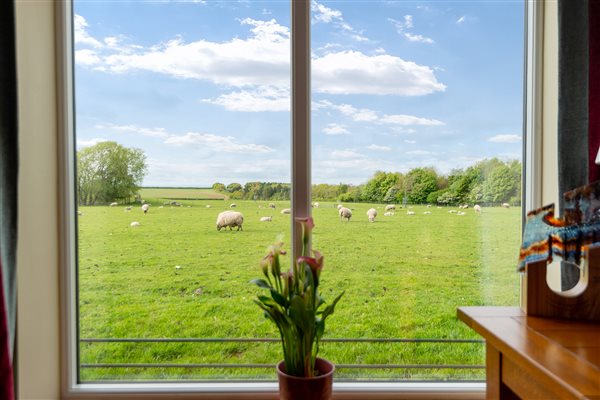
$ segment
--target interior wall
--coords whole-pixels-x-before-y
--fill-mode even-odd
[[[57,171],[57,128],[54,5],[54,1],[15,1],[16,9],[17,62],[18,76],[20,164],[19,181],[18,250],[17,254],[18,276],[18,336],[17,340],[18,368],[18,393],[20,399],[59,399],[59,293]]]

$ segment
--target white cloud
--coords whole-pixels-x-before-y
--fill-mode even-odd
[[[290,111],[290,94],[289,90],[271,86],[262,86],[255,90],[242,90],[221,95],[215,99],[206,99],[202,101],[222,106],[228,110],[235,111],[257,112],[268,111]]]
[[[460,24],[459,25],[465,22],[466,20],[466,16],[464,15],[457,19],[456,24]]]
[[[416,141],[414,140],[404,140],[405,143],[410,144],[416,144]]]
[[[222,42],[210,42],[203,39],[187,43],[180,37],[148,47],[125,43],[121,37],[113,36],[104,39],[104,44],[85,33],[85,19],[79,19],[80,43],[97,43],[95,49],[76,49],[76,64],[104,72],[121,74],[141,70],[164,74],[178,78],[210,81],[224,89],[240,89],[208,101],[232,110],[257,111],[280,111],[289,109],[283,98],[288,95],[290,82],[290,33],[288,28],[279,24],[274,19],[263,21],[248,18],[241,20],[241,24],[249,27],[248,38],[236,38]],[[312,57],[312,81],[314,91],[318,93],[341,94],[365,94],[419,96],[445,90],[446,86],[438,81],[432,68],[388,54],[379,54],[381,49],[371,56],[359,51],[339,51]]]
[[[371,150],[378,151],[390,151],[393,149],[390,147],[386,146],[382,146],[374,144],[372,144],[367,147],[367,148]]]
[[[316,23],[321,22],[325,23],[329,23],[335,20],[342,20],[342,14],[339,10],[335,10],[327,7],[322,4],[315,2],[317,1],[311,1],[311,9],[313,17],[313,21]]]
[[[349,149],[344,149],[346,150],[337,150],[333,151],[330,153],[331,157],[339,159],[358,158],[365,158],[364,155],[360,154],[353,150]]]
[[[102,47],[102,43],[96,39],[90,36],[86,29],[89,25],[83,16],[75,14],[73,19],[74,29],[74,38],[75,44],[86,45],[98,48]]]
[[[150,137],[165,138],[172,136],[163,128],[148,128],[140,127],[136,125],[126,125],[104,124],[94,125],[94,128],[104,130],[108,130],[120,132],[132,133]]]
[[[95,138],[87,140],[79,139],[77,141],[77,148],[81,148],[90,147],[95,145],[99,143],[108,141],[108,139],[102,138]]]
[[[423,43],[432,44],[435,42],[430,38],[428,38],[423,36],[419,34],[418,35],[414,35],[408,32],[405,32],[404,35],[409,41]]]
[[[263,15],[271,15],[272,13],[271,11],[265,8],[264,8],[261,13]]]
[[[366,108],[358,109],[351,105],[347,104],[335,104],[327,100],[322,100],[318,102],[317,101],[315,109],[321,109],[323,108],[335,110],[357,122],[372,122],[378,124],[385,124],[395,126],[408,126],[412,125],[433,126],[440,126],[445,124],[442,121],[408,115],[399,114],[387,115],[386,114],[382,115],[375,111]],[[407,132],[405,130],[399,133],[415,133],[413,132]]]
[[[341,125],[334,123],[330,123],[329,125],[322,130],[325,134],[330,135],[338,135],[349,134],[348,130]]]
[[[496,143],[516,143],[521,142],[521,137],[520,135],[512,134],[501,134],[488,138],[488,141]]]
[[[429,44],[433,44],[434,40],[430,38],[424,36],[420,34],[415,34],[409,31],[411,29],[414,27],[413,16],[411,15],[404,15],[404,21],[399,21],[392,18],[388,18],[388,21],[392,23],[395,26],[397,33],[403,36],[408,40],[412,42],[424,43]]]
[[[179,146],[186,145],[197,145],[228,153],[265,153],[274,152],[275,150],[265,145],[255,144],[243,144],[237,143],[234,137],[228,136],[220,136],[212,134],[189,132],[182,136],[172,136],[166,139],[164,143],[166,144]]]
[[[421,156],[430,155],[434,155],[437,153],[425,150],[412,150],[414,151],[409,151],[404,154],[411,155]]]

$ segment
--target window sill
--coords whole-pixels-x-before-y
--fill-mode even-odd
[[[102,398],[119,399],[216,399],[226,399],[237,400],[256,399],[273,400],[278,399],[277,383],[156,383],[78,384],[65,394],[64,398],[71,399],[98,399]],[[369,400],[416,399],[485,399],[485,383],[335,383],[334,388],[334,400],[355,400],[369,398]]]

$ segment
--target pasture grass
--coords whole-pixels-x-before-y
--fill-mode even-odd
[[[279,214],[281,209],[289,207],[289,202],[276,202],[276,210],[266,208],[269,202],[235,201],[245,217],[243,231],[216,231],[216,215],[229,205],[219,200],[183,201],[184,207],[159,207],[166,195],[159,192],[156,198],[144,197],[154,203],[146,215],[138,208],[126,213],[123,207],[80,207],[79,228],[79,302],[81,338],[277,338],[276,327],[264,317],[252,300],[261,290],[248,282],[261,275],[259,264],[267,246],[280,235],[289,244],[291,216]],[[413,206],[414,215],[407,215],[406,210],[398,209],[393,217],[383,217],[383,205],[349,204],[354,213],[350,222],[340,222],[335,204],[321,202],[321,206],[312,210],[315,223],[313,246],[326,256],[320,291],[327,301],[343,290],[347,291],[326,326],[325,338],[478,338],[456,318],[456,307],[467,305],[518,305],[519,286],[515,267],[520,238],[520,208],[485,208],[479,215],[469,208],[464,216],[449,213],[450,208]],[[234,363],[275,364],[281,357],[280,343],[81,343],[80,352],[81,364],[112,363]],[[344,343],[328,342],[322,344],[320,355],[338,364],[483,364],[484,347],[477,343]],[[82,368],[81,381],[136,380],[275,379],[274,369],[248,368]],[[402,380],[471,380],[484,378],[484,371],[465,369],[338,369],[335,379]],[[375,223],[367,222],[366,209],[377,208],[379,215]],[[259,222],[260,216],[274,216],[271,223]],[[140,221],[141,227],[129,227],[132,221]]]

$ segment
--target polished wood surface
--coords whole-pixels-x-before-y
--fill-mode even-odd
[[[549,400],[554,399],[591,399],[600,400],[600,323],[562,320],[527,316],[519,307],[463,307],[458,309],[458,317],[469,326],[486,339],[487,347],[486,366],[488,390],[487,399],[512,399],[516,398]]]
[[[582,270],[582,275],[579,283],[567,293],[570,297],[561,296],[552,291],[546,282],[547,266],[546,260],[536,263],[527,264],[524,279],[526,290],[524,300],[524,308],[528,315],[570,319],[588,320],[600,322],[600,246],[588,247],[587,263]]]

